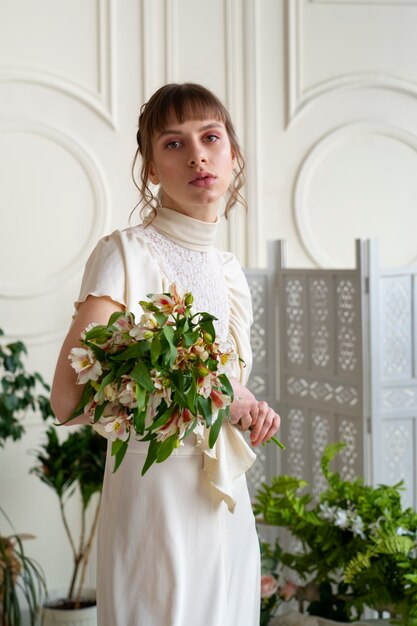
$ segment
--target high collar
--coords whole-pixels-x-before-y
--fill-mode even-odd
[[[207,251],[213,246],[219,221],[219,217],[213,222],[207,222],[199,220],[165,207],[158,207],[156,210],[157,214],[155,218],[149,220],[151,225],[160,233],[180,245],[192,250],[203,251]]]

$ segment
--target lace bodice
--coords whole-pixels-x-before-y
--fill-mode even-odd
[[[193,250],[180,245],[157,231],[154,226],[150,225],[146,227],[141,226],[141,235],[145,241],[151,244],[157,256],[161,273],[170,283],[176,283],[180,293],[191,291],[194,297],[194,311],[206,311],[214,315],[218,319],[215,323],[217,335],[222,341],[227,339],[229,324],[229,293],[224,276],[221,258],[219,252],[213,247],[206,250]]]

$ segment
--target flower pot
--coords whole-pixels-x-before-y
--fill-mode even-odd
[[[51,606],[44,606],[42,610],[42,626],[97,626],[97,608],[95,604],[93,606],[89,606],[85,608],[75,609],[62,609]],[[54,600],[64,597],[66,592],[61,590],[49,592],[49,604],[53,604]],[[83,594],[82,600],[90,600],[95,601],[96,595],[95,590],[90,589],[86,589]]]

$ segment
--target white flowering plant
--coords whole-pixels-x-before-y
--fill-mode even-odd
[[[393,486],[379,485],[375,487],[364,485],[361,477],[351,481],[342,479],[338,473],[330,471],[330,462],[344,445],[339,443],[328,446],[323,456],[321,466],[328,486],[316,502],[307,491],[308,483],[292,476],[274,477],[270,485],[264,484],[258,492],[254,509],[259,521],[289,530],[299,548],[290,553],[285,550],[278,539],[275,548],[275,553],[282,566],[292,570],[307,584],[299,584],[293,595],[299,602],[301,610],[307,601],[309,613],[327,618],[348,621],[359,618],[366,605],[381,615],[386,612],[402,623],[415,626],[417,622],[417,513],[410,508],[404,508],[401,503],[401,483]]]
[[[193,297],[190,292],[180,296],[175,285],[171,285],[168,293],[148,295],[149,300],[139,302],[144,312],[137,323],[133,312],[114,312],[106,325],[89,326],[81,335],[81,346],[72,349],[69,358],[77,376],[77,383],[85,385],[81,400],[70,419],[82,414],[89,415],[93,424],[101,422],[112,441],[112,454],[115,458],[114,472],[120,467],[132,436],[141,441],[149,442],[148,452],[142,471],[144,475],[154,462],[161,463],[177,448],[190,433],[202,434],[205,428],[209,429],[209,447],[214,446],[224,419],[230,419],[229,407],[233,399],[233,390],[226,372],[228,365],[239,357],[231,348],[223,347],[216,338],[214,323],[215,317],[207,312],[192,313]]]

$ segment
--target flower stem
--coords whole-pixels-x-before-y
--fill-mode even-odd
[[[286,446],[281,442],[274,436],[270,438],[270,441],[273,441],[281,450],[285,450],[286,448]]]

